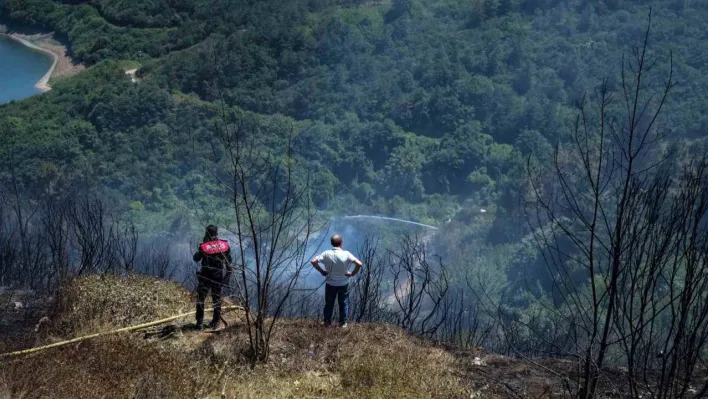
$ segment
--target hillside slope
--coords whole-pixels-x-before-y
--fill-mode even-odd
[[[219,334],[201,334],[187,331],[163,339],[155,338],[145,339],[140,332],[96,339],[23,357],[2,360],[0,371],[0,396],[31,398],[51,397],[56,398],[181,398],[185,397],[270,398],[297,398],[316,397],[339,398],[476,398],[538,397],[562,392],[560,376],[567,375],[570,363],[552,359],[518,360],[484,353],[481,349],[469,350],[442,347],[413,337],[397,328],[385,325],[354,324],[347,330],[322,328],[317,320],[284,320],[278,325],[272,345],[270,362],[250,371],[246,357],[247,337],[237,313],[226,316],[233,323]],[[160,317],[172,311],[178,313],[191,305],[190,300],[179,300],[185,291],[170,283],[137,276],[128,278],[95,276],[78,280],[63,288],[65,294],[50,314],[52,329],[35,334],[30,327],[25,330],[37,345],[57,340],[57,334],[65,337],[112,329],[148,319],[150,314]],[[117,298],[102,301],[96,300],[110,291]],[[24,310],[12,308],[6,311],[19,314]],[[11,326],[21,330],[21,324]],[[192,322],[185,319],[177,324]],[[23,300],[31,298],[25,293]]]
[[[677,148],[695,152],[705,136],[708,120],[702,110],[708,91],[708,81],[702,72],[708,52],[703,34],[708,28],[708,7],[705,2],[616,0],[595,2],[546,0],[412,1],[374,2],[321,0],[315,1],[258,1],[230,2],[175,1],[163,2],[119,1],[1,0],[0,18],[56,31],[68,42],[76,60],[95,65],[92,70],[58,86],[53,94],[0,108],[3,136],[0,178],[9,179],[11,167],[20,158],[27,164],[17,172],[37,190],[91,183],[107,191],[121,206],[162,212],[176,209],[195,195],[200,201],[213,194],[198,161],[219,123],[218,99],[225,100],[233,114],[250,110],[249,127],[269,142],[282,143],[289,133],[301,166],[312,173],[314,200],[320,208],[337,209],[358,207],[383,213],[414,216],[419,220],[446,220],[463,197],[512,209],[518,203],[513,193],[523,175],[523,159],[528,154],[546,162],[553,143],[564,140],[573,117],[573,104],[607,75],[616,89],[621,55],[642,39],[650,4],[655,6],[650,46],[659,60],[655,84],[668,69],[668,53],[673,50],[675,87],[661,124]],[[138,85],[127,78],[117,60],[140,62]]]

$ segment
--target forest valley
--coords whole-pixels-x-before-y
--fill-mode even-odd
[[[365,265],[352,290],[353,322],[391,324],[415,336],[463,350],[483,347],[486,352],[528,360],[554,358],[573,366],[570,374],[549,371],[567,397],[592,398],[612,390],[622,397],[697,398],[708,396],[708,82],[708,2],[683,0],[434,0],[286,0],[164,0],[0,0],[0,22],[12,30],[38,29],[55,32],[86,71],[52,83],[52,91],[0,107],[0,286],[50,293],[75,276],[144,274],[194,285],[189,256],[203,227],[213,222],[228,232],[239,261],[229,296],[245,307],[249,367],[270,362],[271,339],[278,323],[297,318],[320,318],[321,296],[308,260],[334,232],[343,234],[348,247]],[[351,217],[359,215],[382,216],[418,224]]]

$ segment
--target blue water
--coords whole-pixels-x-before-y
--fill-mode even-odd
[[[51,66],[53,61],[49,55],[29,48],[16,41],[0,35],[0,104],[6,103],[12,100],[19,100],[40,93],[40,91],[34,85],[44,76]]]

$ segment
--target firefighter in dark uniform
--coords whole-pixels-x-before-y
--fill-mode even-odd
[[[203,329],[204,309],[204,303],[207,295],[211,293],[214,310],[212,321],[208,324],[209,328],[215,329],[219,326],[221,315],[221,291],[223,286],[227,285],[233,270],[231,252],[228,241],[218,239],[218,231],[217,227],[213,225],[207,226],[204,238],[193,258],[194,262],[201,262],[201,269],[197,274],[198,282],[197,293],[198,297],[196,307],[196,324],[199,329]],[[227,273],[224,276],[224,267]]]

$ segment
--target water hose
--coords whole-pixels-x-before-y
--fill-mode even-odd
[[[96,333],[42,346],[18,351],[0,354],[0,359],[1,359],[24,355],[49,349],[68,345],[74,343],[103,336],[115,334],[123,332],[128,332],[142,329],[166,323],[170,321],[189,316],[194,315],[196,311],[185,313],[154,321],[142,324],[105,332]],[[227,310],[244,309],[243,307],[235,305],[222,307],[222,310]],[[213,308],[205,310],[205,312],[213,311]]]

